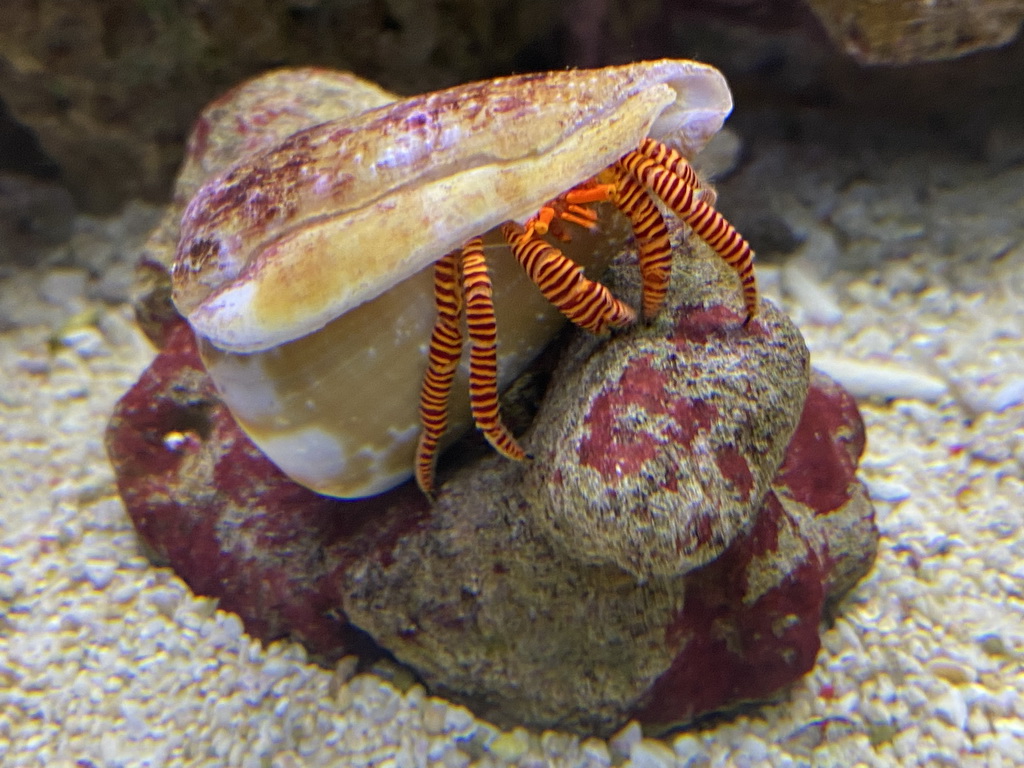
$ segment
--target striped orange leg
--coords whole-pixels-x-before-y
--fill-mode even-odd
[[[460,280],[460,252],[456,251],[446,255],[436,263],[434,286],[437,315],[430,342],[427,368],[421,389],[420,415],[423,428],[416,452],[415,477],[420,489],[428,496],[432,494],[438,441],[445,432],[448,422],[448,402],[453,381],[462,353],[462,327],[463,301]]]
[[[679,152],[664,144],[648,137],[642,140],[638,151],[665,168],[680,178],[700,193],[699,197],[713,208],[718,197],[713,190],[702,186],[698,176],[692,166]]]
[[[664,302],[669,284],[672,262],[672,255],[667,226],[661,213],[645,189],[629,172],[617,165],[616,169],[618,180],[614,202],[621,212],[628,217],[637,243],[638,260],[643,282],[643,295],[642,300],[643,316],[649,320],[659,312]]]
[[[667,227],[660,212],[643,187],[622,166],[616,165],[601,173],[595,179],[578,186],[546,205],[526,226],[538,234],[545,234],[554,219],[566,221],[591,229],[595,227],[598,219],[596,211],[586,205],[610,201],[629,219],[637,242],[638,260],[643,280],[643,316],[649,320],[660,310],[667,292],[671,266],[671,252]],[[681,161],[683,168],[688,169],[694,182],[698,184],[696,175],[682,157],[664,145],[658,145],[664,148],[666,159]]]
[[[481,237],[469,241],[462,250],[462,275],[468,336],[471,342],[469,392],[472,414],[477,427],[481,430],[488,441],[498,452],[511,459],[522,460],[526,455],[500,418],[497,381],[496,327],[491,281],[487,270]]]
[[[534,234],[532,227],[525,229],[511,221],[500,228],[516,258],[547,299],[575,324],[596,334],[600,334],[613,327],[623,327],[635,321],[635,313],[632,308],[618,300],[602,285],[586,278],[581,268],[561,252]]]
[[[653,191],[715,251],[740,276],[747,315],[745,323],[757,314],[758,292],[753,266],[754,253],[749,244],[725,218],[696,194],[697,190],[679,176],[638,150],[627,153],[619,162],[626,169],[642,184]]]

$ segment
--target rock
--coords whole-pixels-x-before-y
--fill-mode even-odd
[[[864,64],[900,64],[956,58],[972,51],[1004,45],[1017,36],[1024,16],[1024,3],[1019,0],[952,0],[942,3],[930,3],[917,0],[899,0],[881,3],[874,0],[806,0],[836,45]]]
[[[221,607],[238,613],[250,633],[265,640],[289,636],[329,662],[350,652],[379,653],[367,633],[410,668],[432,689],[499,723],[610,734],[633,715],[657,729],[770,695],[813,664],[822,612],[868,568],[876,545],[871,509],[854,476],[863,428],[851,403],[819,381],[805,409],[808,384],[807,350],[794,326],[769,304],[744,327],[733,273],[704,246],[678,243],[668,309],[655,320],[605,341],[578,332],[565,350],[524,447],[536,458],[522,465],[496,456],[471,435],[449,452],[439,468],[440,492],[433,506],[410,483],[374,498],[346,502],[319,496],[288,481],[237,428],[201,367],[191,332],[170,306],[167,270],[173,254],[181,206],[210,173],[304,125],[383,103],[390,95],[347,74],[291,69],[257,78],[210,105],[195,128],[171,208],[144,248],[137,311],[145,329],[164,350],[116,409],[106,441],[128,511],[155,559],[171,565],[199,593],[219,597]],[[529,424],[557,354],[550,354],[502,405],[510,424]],[[640,285],[634,257],[626,257],[612,274],[612,289],[637,305]],[[793,436],[802,411],[815,432]],[[796,460],[786,448],[820,442]],[[814,484],[801,471],[813,463]]]
[[[875,0],[704,0],[698,4],[662,3],[655,6],[652,25],[686,21],[701,34],[700,22],[717,18],[722,26],[728,25],[742,33],[745,28],[756,27],[764,40],[777,30],[796,30],[802,33],[796,40],[802,48],[811,48],[816,38],[823,37],[814,20],[821,25],[833,46],[862,64],[895,65],[948,60],[973,52],[1004,45],[1017,37],[1024,14],[1024,4],[1019,0],[948,0],[942,3],[902,0],[879,1]],[[634,38],[611,35],[591,23],[579,26],[578,34],[606,59],[620,52],[613,43],[618,39],[638,41],[637,32],[652,34],[650,29],[637,30],[635,17],[618,25],[633,25]],[[813,57],[813,52],[804,51],[804,56]]]
[[[578,558],[557,527],[539,513],[537,466],[550,460],[564,433],[541,422],[524,440],[536,457],[531,467],[464,448],[441,466],[441,490],[432,508],[411,483],[371,499],[347,502],[320,497],[291,483],[255,449],[234,424],[201,368],[190,331],[181,321],[168,326],[166,348],[118,405],[108,429],[107,444],[122,496],[141,537],[159,560],[172,566],[197,593],[219,597],[221,607],[239,613],[249,633],[266,640],[290,636],[327,660],[368,647],[363,630],[416,672],[431,689],[504,726],[523,725],[608,735],[634,716],[655,730],[773,694],[813,665],[823,612],[871,566],[877,538],[870,505],[853,473],[864,433],[852,401],[833,384],[817,377],[785,458],[779,446],[765,448],[777,457],[749,474],[776,476],[761,505],[744,500],[751,513],[692,560],[707,563],[688,572],[669,572],[667,558],[654,570],[627,556],[624,560],[648,576],[641,580],[612,558]],[[783,321],[771,313],[742,330],[736,310],[712,304],[685,309],[636,333],[635,348],[614,355],[634,362],[616,370],[642,370],[649,349],[681,339],[692,355],[696,330],[750,344],[756,356],[776,340]],[[574,345],[549,387],[556,404],[588,377],[570,375],[576,364],[628,340],[625,334],[603,348],[586,339]],[[701,284],[722,265],[706,253],[694,253],[680,278]],[[779,412],[781,445],[791,432],[804,393],[800,389]],[[588,437],[614,448],[615,420],[590,419]],[[793,382],[805,382],[802,345],[783,369]],[[675,382],[665,390],[686,403],[686,391]],[[593,400],[579,398],[575,410],[591,413]]]
[[[742,314],[715,299],[734,292],[735,277],[716,259],[695,254],[677,259],[667,306],[676,310],[662,312],[652,323],[606,342],[578,334],[559,368],[570,381],[555,380],[538,415],[529,450],[535,456],[526,473],[523,492],[552,541],[566,544],[572,557],[589,562],[611,562],[642,579],[682,574],[715,558],[752,520],[778,469],[801,412],[808,382],[807,351],[795,326],[771,304],[763,303],[761,315],[744,328]],[[639,271],[628,265],[611,276],[617,295],[639,296]]]
[[[773,491],[786,511],[799,522],[802,531],[819,551],[826,553],[828,572],[825,593],[831,611],[839,597],[845,595],[870,569],[876,552],[879,534],[874,522],[872,506],[865,487],[856,477],[857,466],[865,446],[865,429],[853,396],[838,383],[814,368],[802,415],[773,486]]]
[[[337,591],[329,583],[319,548],[353,525],[359,529],[358,505],[341,510],[338,501],[317,495],[289,481],[244,437],[219,399],[199,359],[191,330],[180,320],[167,334],[165,347],[117,407],[107,430],[107,451],[117,471],[118,490],[153,561],[173,566],[197,594],[217,596],[223,609],[238,613],[249,633],[265,640],[287,636],[332,660],[366,645],[338,611]],[[370,521],[376,506],[361,521]]]
[[[833,614],[840,599],[872,568],[879,536],[870,499],[854,472],[864,447],[864,426],[852,397],[825,375],[814,371],[801,419],[786,451],[786,457],[752,529],[738,539],[717,559],[687,577],[687,605],[669,631],[686,637],[670,669],[659,678],[648,693],[647,704],[634,714],[653,729],[672,727],[705,713],[723,709],[717,702],[729,701],[731,707],[768,696],[811,669],[820,644],[815,623]]]
[[[13,262],[24,265],[36,263],[50,250],[71,236],[71,224],[75,211],[71,198],[65,189],[53,182],[47,182],[24,175],[0,172],[0,266]]]
[[[796,72],[832,73],[837,65],[820,63],[815,38],[823,36],[808,7],[837,46],[865,63],[900,63],[947,58],[1008,42],[1016,33],[1023,15],[1021,0],[950,0],[946,2],[847,0],[706,0],[700,3],[649,3],[635,13],[616,13],[608,1],[580,0],[552,9],[536,0],[458,0],[454,2],[321,3],[274,0],[173,5],[127,3],[122,0],[40,1],[6,3],[0,45],[0,149],[11,148],[4,166],[20,173],[45,173],[66,183],[78,208],[89,213],[110,213],[131,198],[166,199],[192,119],[209,99],[267,67],[312,62],[364,73],[401,92],[421,92],[498,73],[596,65],[640,57],[655,58],[683,50],[697,50],[719,63],[725,49],[736,49],[740,66],[726,67],[735,82],[746,69],[753,75],[738,92],[778,88],[780,59],[777,29],[795,28]],[[934,98],[924,116],[965,92],[973,99],[990,91],[983,83],[951,88],[948,78],[929,71],[919,81]],[[846,80],[829,100],[845,101],[863,88],[862,80]],[[885,89],[882,116],[888,119],[892,93],[908,94],[891,80]],[[800,87],[802,108],[818,89]],[[7,132],[30,138],[4,145]],[[997,63],[983,78],[1004,75]],[[779,103],[777,90],[764,100]]]

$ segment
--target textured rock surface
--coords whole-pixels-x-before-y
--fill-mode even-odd
[[[864,63],[901,64],[954,58],[976,50],[1000,46],[1016,38],[1024,18],[1024,3],[1019,0],[954,0],[938,3],[921,0],[890,0],[886,2],[871,0],[807,0],[810,6],[836,45]]]
[[[217,595],[223,608],[238,613],[250,633],[265,640],[289,635],[314,651],[334,658],[352,650],[354,639],[348,632],[344,616],[332,614],[337,606],[334,589],[327,583],[319,549],[359,518],[353,511],[342,516],[334,502],[289,482],[241,433],[220,401],[197,356],[192,333],[182,321],[168,335],[165,348],[120,405],[108,430],[108,452],[118,471],[118,488],[153,559],[172,565],[198,594]]]
[[[433,509],[409,484],[374,499],[346,503],[317,497],[285,480],[236,428],[201,371],[189,331],[180,324],[170,333],[167,348],[119,405],[108,431],[108,447],[123,498],[143,538],[200,593],[221,596],[221,607],[239,612],[250,632],[267,639],[287,634],[330,658],[352,649],[360,640],[359,626],[415,670],[430,688],[497,722],[610,733],[632,714],[658,727],[767,696],[808,670],[814,661],[823,606],[870,565],[876,543],[870,508],[851,472],[859,427],[855,411],[836,409],[837,394],[811,398],[824,412],[810,440],[849,440],[834,462],[815,449],[814,478],[832,478],[824,495],[796,470],[781,476],[759,512],[737,529],[723,556],[689,574],[654,575],[642,584],[615,564],[582,562],[551,541],[552,531],[535,519],[521,483],[525,467],[491,455],[449,469]],[[724,266],[703,253],[686,270],[698,282]],[[611,423],[591,424],[591,436],[613,446]],[[837,519],[845,532],[835,540],[824,534]],[[529,449],[542,454],[543,436],[527,437]],[[723,309],[719,317],[738,326],[740,318]],[[562,375],[552,389],[575,386]],[[803,371],[802,347],[792,353]]]
[[[0,265],[12,260],[27,265],[37,260],[56,244],[70,236],[74,207],[67,191],[57,184],[45,182],[25,175],[0,173]]]
[[[677,258],[667,307],[652,323],[606,343],[578,335],[561,366],[563,379],[556,378],[537,419],[531,450],[536,459],[527,470],[523,491],[553,541],[566,543],[575,559],[614,563],[641,579],[684,573],[714,558],[751,523],[776,472],[801,411],[807,387],[807,353],[798,331],[773,305],[765,304],[759,317],[745,327],[736,307],[719,302],[734,291],[734,276],[712,257]],[[620,295],[638,296],[640,287],[637,269],[627,266],[612,275]]]

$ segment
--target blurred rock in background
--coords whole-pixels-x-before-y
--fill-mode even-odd
[[[881,115],[892,120],[892,94],[900,94],[899,120],[917,120],[987,146],[1018,147],[1016,135],[988,135],[1014,107],[1024,66],[1022,46],[936,64],[864,69],[861,64],[907,64],[951,58],[1008,42],[1017,34],[1024,11],[1023,0],[952,1],[939,4],[911,0],[883,3],[858,0],[581,0],[560,4],[531,0],[460,0],[416,2],[409,0],[226,0],[222,3],[115,0],[5,0],[0,31],[0,169],[61,182],[82,212],[107,214],[131,199],[166,201],[188,129],[201,107],[217,94],[260,71],[287,64],[311,64],[350,70],[403,95],[508,72],[595,65],[662,56],[697,58],[719,65],[730,79],[740,107],[734,124],[741,130],[780,134],[804,129],[808,120],[831,122],[837,129]],[[21,190],[5,203],[2,216],[39,193]],[[978,126],[978,99],[993,99],[987,126]],[[47,217],[14,215],[32,230]],[[48,237],[61,237],[60,223],[46,228]],[[969,108],[974,117],[961,123],[958,115]]]

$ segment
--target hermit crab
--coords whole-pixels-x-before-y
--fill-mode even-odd
[[[598,203],[610,203],[624,215],[635,236],[643,280],[642,315],[657,314],[665,295],[671,260],[666,224],[658,200],[711,246],[739,275],[746,317],[755,315],[758,300],[750,246],[718,212],[687,162],[721,126],[732,105],[723,75],[710,66],[691,61],[662,60],[594,70],[575,70],[498,78],[411,98],[297,132],[269,150],[245,158],[204,184],[185,210],[172,278],[174,302],[198,335],[205,364],[230,410],[259,447],[293,479],[321,493],[350,498],[381,493],[414,475],[424,492],[433,490],[434,462],[444,435],[473,421],[497,450],[514,459],[525,455],[498,412],[498,392],[548,341],[564,317],[595,333],[631,324],[637,315],[562,252],[572,229],[595,229]],[[461,364],[464,337],[470,344],[468,367]]]

